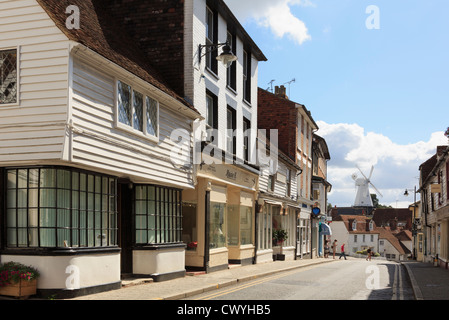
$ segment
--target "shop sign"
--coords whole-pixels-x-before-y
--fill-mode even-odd
[[[229,165],[219,164],[213,164],[209,165],[205,165],[201,166],[199,172],[202,176],[206,176],[212,179],[219,179],[223,181],[228,181],[253,190],[256,186],[258,176],[249,174],[240,170],[233,168]]]
[[[431,184],[431,193],[441,193],[441,184]]]

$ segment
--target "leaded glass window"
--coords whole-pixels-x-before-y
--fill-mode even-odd
[[[134,112],[133,125],[134,129],[135,129],[139,131],[143,131],[143,96],[142,94],[138,92],[133,90],[133,98]]]
[[[0,51],[0,104],[8,104],[17,102],[17,77],[17,52],[16,48],[11,50],[6,50]]]
[[[118,81],[117,104],[118,122],[122,128],[136,131],[152,137],[158,137],[159,123],[159,102],[141,92],[137,91],[131,86],[120,81]]]
[[[118,106],[119,118],[119,122],[129,126],[131,126],[132,122],[132,116],[131,118],[132,113],[131,111],[132,107],[131,102],[131,88],[130,86],[119,81],[118,84]]]
[[[158,135],[158,103],[156,100],[149,98],[151,97],[146,97],[147,123],[147,134],[157,137]]]

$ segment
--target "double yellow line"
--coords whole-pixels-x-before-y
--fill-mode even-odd
[[[251,281],[248,283],[240,285],[236,284],[239,286],[237,287],[231,288],[218,292],[207,295],[200,298],[194,299],[195,300],[208,300],[229,294],[235,292],[270,281],[281,278],[287,276],[291,274],[298,273],[309,269],[312,267],[302,267],[304,268],[299,268],[292,271],[288,271],[278,274],[271,276],[263,276],[263,278],[258,280]]]

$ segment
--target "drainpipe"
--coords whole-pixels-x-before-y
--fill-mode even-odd
[[[254,222],[255,220],[255,226],[254,228],[255,232],[254,239],[254,251],[253,264],[256,264],[257,260],[257,256],[258,240],[258,221],[260,206],[256,201],[255,208],[255,217]]]
[[[209,230],[210,209],[210,191],[206,189],[205,194],[205,224],[204,233],[205,231],[204,240],[204,266],[206,273],[208,273],[210,257],[209,250],[210,250],[209,245],[210,247]]]
[[[4,186],[6,185],[5,171],[4,168],[0,168],[0,211],[0,250],[3,250],[6,238],[6,236],[3,231],[4,231],[4,226],[6,226],[6,219],[5,210],[6,206],[5,195],[5,190]],[[2,260],[2,256],[0,253],[0,265]]]

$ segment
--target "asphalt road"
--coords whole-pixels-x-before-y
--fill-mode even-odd
[[[319,265],[281,273],[236,285],[200,295],[191,297],[185,300],[320,300],[414,300],[413,293],[406,270],[402,265],[391,261],[379,260],[367,261],[363,259],[340,260],[333,263]]]

